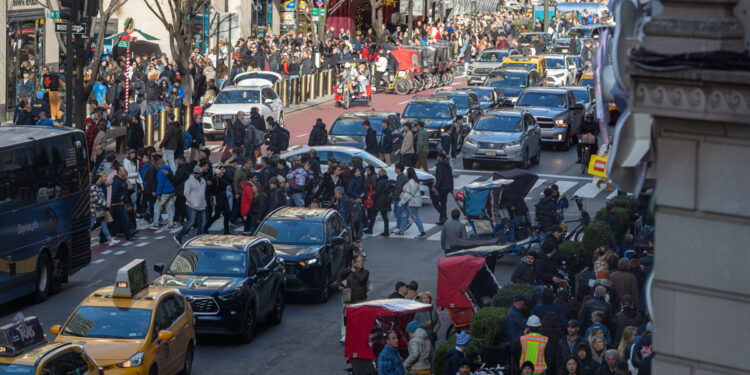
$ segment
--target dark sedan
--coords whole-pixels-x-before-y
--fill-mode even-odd
[[[497,87],[483,86],[468,86],[457,89],[456,91],[470,91],[474,92],[477,96],[481,105],[483,110],[489,110],[495,108],[502,107],[505,101],[503,93],[501,89]]]
[[[284,293],[285,287],[284,268],[280,259],[276,257],[273,245],[266,239],[248,236],[204,235],[192,239],[183,245],[167,267],[162,264],[155,265],[154,269],[163,275],[156,280],[154,284],[178,288],[190,304],[196,320],[195,329],[197,333],[222,334],[238,335],[241,342],[246,343],[252,340],[258,320],[265,318],[266,322],[277,325],[281,322],[285,306]]]
[[[401,123],[397,114],[393,112],[379,111],[354,111],[344,113],[337,118],[331,127],[329,133],[328,143],[332,145],[337,145],[355,147],[361,149],[365,149],[365,141],[366,131],[362,125],[363,121],[366,119],[370,122],[371,126],[376,132],[379,143],[382,136],[382,121],[387,120],[393,135],[393,150],[399,150],[403,137],[403,130]]]
[[[286,291],[290,293],[314,294],[319,302],[328,301],[330,285],[340,270],[350,266],[352,259],[352,237],[349,229],[337,211],[332,209],[316,209],[293,207],[283,207],[270,213],[259,226],[256,236],[268,239],[274,244],[277,256],[283,260],[286,278]]]

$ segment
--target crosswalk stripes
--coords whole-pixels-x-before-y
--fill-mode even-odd
[[[573,181],[560,180],[555,183],[558,185],[558,190],[560,194],[564,194],[573,187],[579,184],[579,182]]]
[[[531,190],[533,191],[534,190],[538,187],[540,186],[548,180],[544,179],[540,179],[542,178],[538,179],[537,180],[533,186]]]
[[[572,196],[577,196],[581,198],[585,198],[587,199],[594,198],[604,189],[599,187],[595,183],[591,182],[584,185],[577,190]]]

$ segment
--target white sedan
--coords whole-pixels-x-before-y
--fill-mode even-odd
[[[286,160],[291,157],[308,153],[311,148],[316,149],[316,154],[321,162],[321,171],[325,172],[328,166],[326,162],[330,159],[340,162],[345,162],[350,163],[354,156],[360,156],[367,167],[369,165],[374,166],[377,174],[378,169],[384,169],[390,180],[395,182],[397,176],[394,164],[388,164],[371,154],[357,148],[345,146],[292,146],[287,153],[282,154],[281,158]],[[430,174],[420,170],[415,170],[420,183],[420,193],[423,203],[430,203],[430,187],[435,183],[435,178]]]

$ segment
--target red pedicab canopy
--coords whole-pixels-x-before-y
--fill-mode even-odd
[[[418,51],[402,48],[400,47],[393,50],[392,52],[394,56],[399,64],[398,69],[399,71],[406,70],[411,70],[419,64],[419,60]]]
[[[436,304],[438,307],[451,308],[474,308],[472,301],[467,297],[466,292],[472,282],[479,271],[485,265],[485,259],[481,257],[477,257],[469,255],[448,257],[438,259],[438,273],[437,296]]]
[[[397,299],[383,299],[363,302],[351,305],[346,307],[346,326],[345,357],[350,358],[370,359],[375,360],[376,356],[370,344],[370,339],[376,319],[383,317],[392,317],[397,318],[403,316],[407,316],[409,320],[404,320],[395,324],[399,325],[395,328],[403,333],[406,324],[411,321],[414,313],[431,309],[431,305],[418,302],[413,300]]]

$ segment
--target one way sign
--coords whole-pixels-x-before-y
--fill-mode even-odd
[[[87,34],[86,25],[83,25],[73,24],[72,27],[72,33],[75,34]],[[55,32],[62,33],[68,32],[67,31],[67,24],[65,23],[56,23],[55,26]]]

